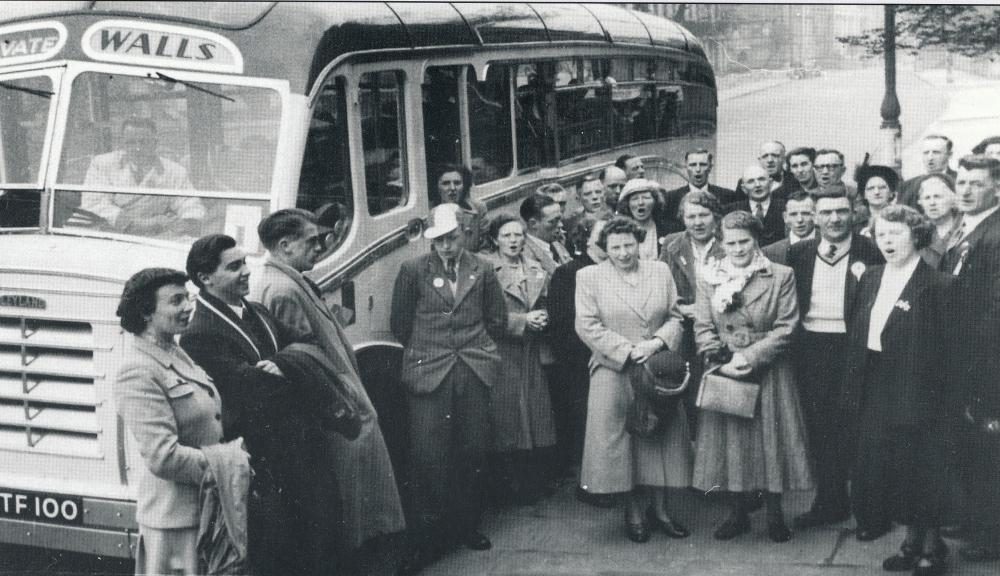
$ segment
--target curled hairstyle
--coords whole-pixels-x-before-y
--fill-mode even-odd
[[[924,215],[915,209],[905,205],[891,205],[884,208],[872,224],[873,237],[877,232],[878,226],[880,221],[906,224],[910,229],[915,250],[920,250],[930,245],[935,229],[934,224]]]
[[[740,210],[729,213],[723,217],[720,226],[720,230],[743,230],[748,232],[759,245],[762,229],[761,223],[748,212]]]
[[[460,174],[462,179],[462,186],[458,204],[466,209],[470,208],[468,201],[473,183],[473,173],[469,168],[463,165],[454,163],[442,164],[434,174],[433,187],[434,191],[438,196],[438,203],[443,202],[437,189],[440,178],[445,174],[451,172],[456,172]]]
[[[920,193],[923,188],[924,183],[933,180],[938,180],[945,184],[950,191],[954,193],[955,189],[954,179],[946,173],[941,172],[939,173],[930,173],[919,177],[917,188],[918,192],[917,197],[919,200]]]
[[[685,205],[696,205],[706,208],[712,212],[716,221],[720,219],[722,212],[721,205],[715,196],[700,190],[687,192],[681,199],[678,211],[678,216],[683,220]]]
[[[646,235],[646,230],[639,225],[634,219],[624,216],[614,216],[603,228],[600,233],[596,243],[602,250],[607,251],[607,238],[613,234],[631,234],[640,245],[645,239]]]
[[[222,252],[237,246],[236,240],[229,236],[221,234],[210,234],[195,241],[190,250],[186,262],[186,271],[192,282],[199,288],[204,288],[203,284],[198,277],[199,273],[211,274],[219,267]]]
[[[307,223],[317,224],[317,218],[314,214],[304,209],[291,208],[279,210],[265,217],[258,225],[257,232],[261,242],[267,250],[273,250],[283,238],[291,237],[295,240],[300,239]]]
[[[146,316],[154,314],[157,304],[157,292],[161,287],[175,285],[184,286],[188,279],[187,275],[180,271],[167,268],[147,268],[136,273],[125,283],[116,314],[120,319],[120,327],[133,334],[141,334],[146,328],[148,323]]]
[[[571,244],[576,247],[578,251],[582,252],[586,250],[587,243],[595,225],[600,219],[596,218],[590,214],[584,214],[579,219],[571,228],[568,232],[568,238]]]
[[[967,170],[973,170],[980,169],[987,170],[994,183],[1000,184],[1000,161],[993,158],[982,155],[968,155],[962,157],[959,161],[959,166]]]
[[[489,229],[489,238],[488,236],[490,250],[495,252],[499,250],[498,239],[499,233],[502,227],[509,223],[514,222],[521,223],[523,232],[524,230],[524,225],[520,219],[509,213],[501,213],[490,220]]]

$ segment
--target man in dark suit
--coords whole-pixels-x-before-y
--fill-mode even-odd
[[[680,204],[680,214],[686,227],[685,232],[667,235],[659,260],[669,264],[678,295],[678,306],[684,318],[683,325],[684,331],[680,353],[689,364],[691,371],[691,383],[700,383],[703,366],[697,352],[693,330],[694,308],[700,269],[711,260],[724,258],[724,251],[717,237],[722,210],[716,198],[708,192],[694,190],[683,197]],[[696,430],[698,411],[695,406],[698,384],[692,384],[684,394],[689,424],[692,430]]]
[[[765,169],[755,165],[745,168],[741,181],[748,198],[724,207],[724,212],[747,211],[763,225],[759,245],[763,247],[778,241],[785,237],[785,225],[783,219],[784,201],[773,197],[771,191],[771,181]]]
[[[970,543],[959,552],[965,559],[975,561],[1000,560],[1000,455],[1000,387],[997,380],[1000,369],[1000,223],[997,194],[1000,189],[1000,161],[983,156],[967,156],[960,159],[956,182],[956,204],[963,218],[949,242],[949,247],[938,268],[955,276],[950,309],[953,318],[950,381],[954,394],[959,470],[968,506],[964,526],[969,531]]]
[[[679,210],[681,200],[687,193],[695,191],[702,191],[714,196],[719,205],[724,206],[741,200],[746,197],[732,190],[711,184],[708,181],[713,168],[713,155],[707,149],[701,148],[688,151],[685,155],[685,165],[688,181],[687,185],[669,191],[664,195],[665,205],[665,212],[669,220],[677,222],[679,226],[670,232],[684,231],[683,220]]]
[[[401,573],[415,573],[454,543],[461,543],[474,550],[491,548],[489,539],[479,531],[483,504],[483,476],[490,439],[490,392],[501,365],[496,341],[506,330],[506,310],[503,292],[491,266],[462,247],[462,233],[456,217],[457,205],[443,204],[433,209],[431,226],[424,233],[433,242],[434,251],[402,263],[394,285],[389,328],[404,347],[401,380],[406,392],[410,418],[410,431],[411,547]]]
[[[930,134],[923,138],[921,144],[922,162],[925,173],[904,181],[900,186],[897,195],[897,203],[906,205],[916,208],[920,184],[924,175],[934,173],[945,173],[954,181],[957,173],[949,167],[949,162],[952,155],[953,143],[947,136],[936,134]]]
[[[194,315],[179,344],[214,380],[222,400],[222,422],[226,440],[244,437],[255,473],[248,513],[249,556],[255,574],[282,576],[289,574],[307,575],[332,570],[333,554],[336,548],[335,525],[339,518],[331,457],[315,402],[301,387],[288,381],[272,358],[282,348],[285,338],[262,305],[244,300],[249,291],[249,273],[245,254],[231,237],[215,234],[198,239],[192,246],[186,265],[189,276],[200,290]]]
[[[787,264],[794,269],[802,328],[795,350],[797,380],[808,432],[817,488],[816,496],[810,510],[796,518],[795,523],[801,528],[837,523],[847,519],[851,512],[847,486],[853,459],[853,451],[842,445],[840,401],[844,384],[847,339],[845,319],[852,314],[859,280],[866,267],[884,262],[872,240],[852,233],[853,215],[851,203],[843,189],[816,198],[816,221],[821,237],[799,242],[788,249]],[[880,522],[877,526],[859,526],[859,538],[874,539],[881,535],[885,525]]]
[[[762,249],[763,254],[771,261],[783,265],[787,265],[787,253],[791,246],[802,241],[819,237],[814,223],[815,209],[815,201],[813,197],[798,189],[785,203],[783,217],[787,230],[787,237]]]
[[[567,407],[567,415],[563,430],[569,437],[561,440],[569,458],[569,465],[576,468],[581,466],[589,390],[589,362],[592,352],[580,339],[575,330],[575,307],[576,273],[582,268],[604,260],[607,256],[596,244],[600,229],[607,222],[592,215],[586,214],[569,230],[569,237],[575,245],[585,248],[571,261],[560,265],[553,273],[548,290],[547,309],[549,313],[549,325],[544,335],[560,368],[561,381],[557,384],[564,386]],[[576,491],[577,500],[599,507],[610,507],[614,505],[614,499],[611,495],[590,493],[578,485]]]
[[[787,156],[787,160],[789,171],[793,177],[787,183],[791,185],[786,187],[790,196],[796,190],[801,190],[810,193],[815,193],[819,188],[819,186],[814,169],[814,165],[816,158],[816,149],[809,147],[799,147],[790,151]]]

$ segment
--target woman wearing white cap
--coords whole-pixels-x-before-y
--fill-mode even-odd
[[[645,232],[645,240],[639,245],[639,259],[644,260],[658,260],[660,246],[659,239],[668,233],[660,186],[657,182],[643,178],[634,178],[625,184],[620,195],[617,211],[620,214],[634,219]]]
[[[457,214],[459,206],[449,203],[435,207],[425,237],[431,240],[435,250],[402,263],[394,288],[390,319],[391,330],[405,348],[402,360],[401,380],[406,389],[410,420],[409,452],[412,523],[410,548],[401,573],[415,573],[456,543],[478,551],[491,548],[490,540],[479,531],[482,509],[483,473],[490,436],[490,393],[499,372],[500,360],[496,343],[506,329],[507,318],[503,292],[491,265],[464,249],[465,238]]]

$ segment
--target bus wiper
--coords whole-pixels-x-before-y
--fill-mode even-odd
[[[205,93],[213,96],[222,99],[235,103],[236,100],[228,96],[210,90],[197,85],[193,83],[171,77],[161,72],[156,72],[156,78],[169,83],[177,83],[197,91]]]
[[[46,98],[50,98],[55,94],[52,91],[29,88],[6,82],[0,81],[0,88],[27,93],[36,96]]]

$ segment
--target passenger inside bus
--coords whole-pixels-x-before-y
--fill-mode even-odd
[[[82,194],[80,207],[67,222],[68,226],[96,227],[122,233],[149,236],[198,235],[205,216],[205,208],[201,200],[193,197],[86,192]],[[110,187],[128,188],[133,187],[175,190],[192,188],[185,167],[158,154],[157,124],[148,118],[130,117],[123,122],[120,134],[121,147],[117,150],[96,156],[92,159],[84,180],[85,185],[101,188]]]

